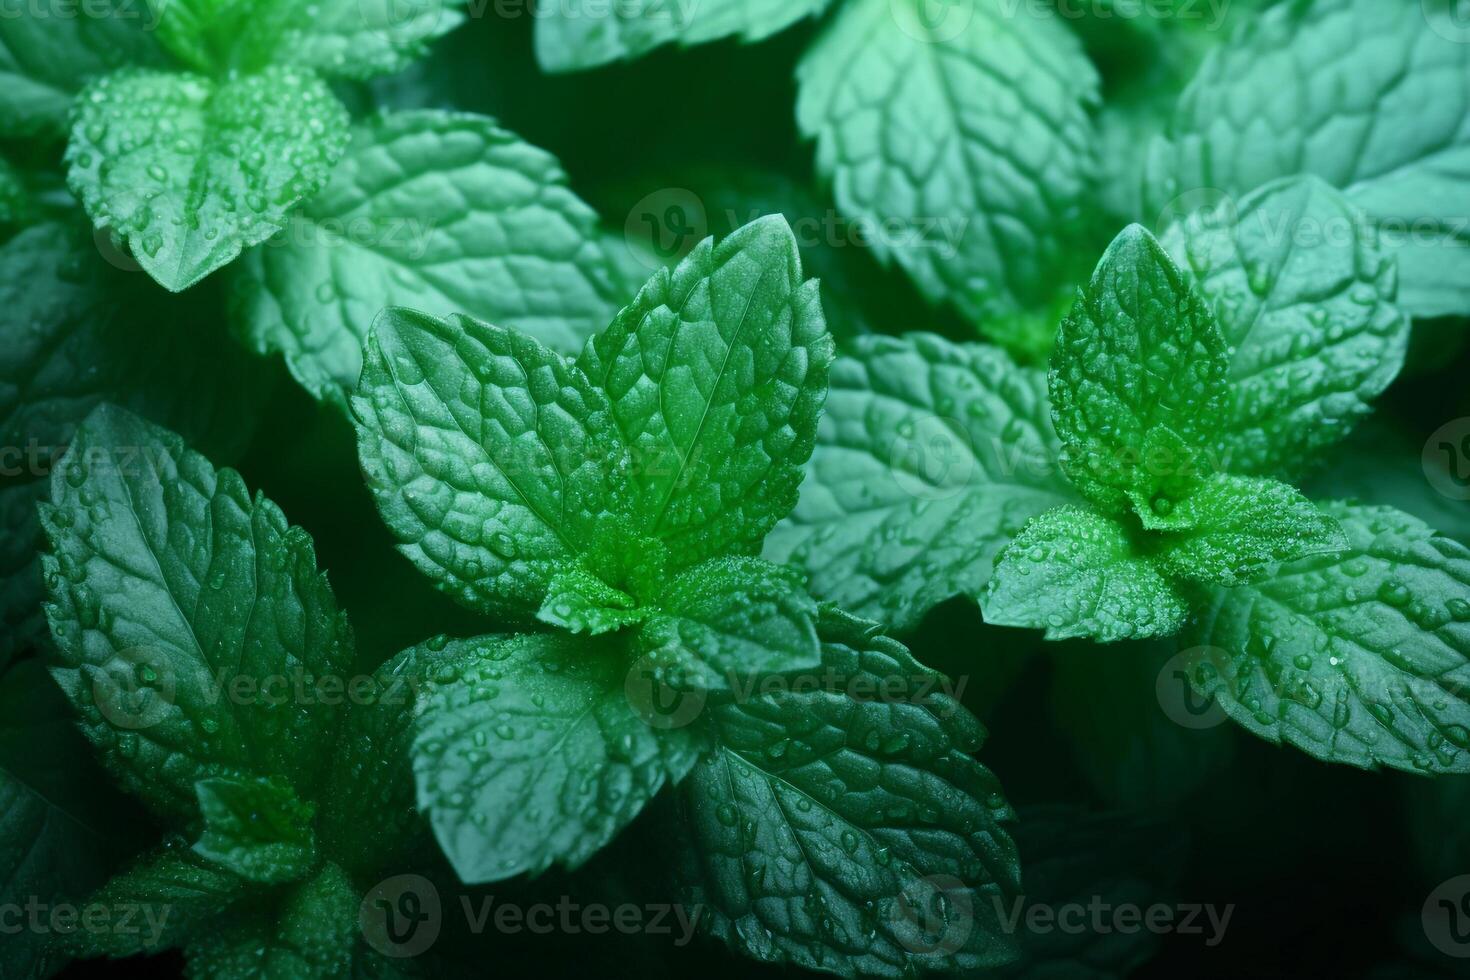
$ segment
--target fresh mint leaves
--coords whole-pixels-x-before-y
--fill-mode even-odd
[[[473,321],[389,310],[374,329],[355,407],[364,470],[400,547],[443,589],[472,609],[551,630],[429,644],[440,656],[420,708],[413,754],[420,804],[458,875],[470,882],[494,881],[559,865],[575,869],[608,845],[666,785],[678,784],[690,801],[676,822],[685,860],[714,868],[719,936],[759,959],[886,976],[1006,961],[1011,947],[987,912],[938,955],[906,932],[908,902],[960,901],[968,908],[1016,889],[1015,855],[1001,825],[1010,813],[992,777],[965,754],[979,746],[980,729],[958,704],[932,696],[937,678],[872,625],[817,606],[799,574],[752,555],[793,502],[815,435],[833,352],[814,283],[804,279],[795,239],[784,219],[766,218],[696,248],[672,270],[659,271],[574,363],[522,334]],[[770,926],[743,925],[756,898],[806,910],[797,921],[770,907]],[[828,760],[843,743],[861,748],[871,774]],[[747,871],[724,866],[733,845]],[[863,700],[869,690],[887,692],[876,705]]]
[[[363,813],[380,807],[389,818],[404,806],[398,799],[411,693],[374,677],[356,699],[283,696],[264,682],[300,670],[314,685],[353,677],[353,633],[315,559],[311,539],[262,496],[251,496],[236,472],[216,469],[174,435],[119,409],[103,405],[86,418],[52,481],[52,501],[41,513],[52,551],[43,558],[55,649],[51,669],[106,768],[127,792],[142,801],[171,832],[164,845],[102,889],[101,897],[149,909],[178,911],[167,934],[141,934],[113,942],[83,934],[74,953],[120,955],[181,945],[195,970],[233,975],[261,957],[289,975],[340,976],[356,954],[358,892],[345,869],[383,868],[408,837],[382,842]],[[335,805],[343,794],[367,808]]]

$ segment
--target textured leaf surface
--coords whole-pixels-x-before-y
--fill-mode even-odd
[[[903,977],[915,968],[968,970],[997,965],[1013,956],[1011,939],[1002,933],[994,904],[1019,890],[1015,850],[1002,823],[1012,817],[996,779],[970,756],[984,738],[978,722],[937,687],[937,675],[920,666],[902,646],[875,633],[878,627],[841,617],[824,622],[824,668],[843,684],[886,685],[892,696],[863,699],[839,689],[788,688],[713,708],[719,746],[698,764],[679,790],[676,818],[667,829],[677,848],[676,872],[684,900],[702,904],[712,933],[753,958],[849,975]]]
[[[637,57],[663,44],[694,45],[732,36],[748,42],[762,40],[803,18],[819,14],[831,0],[709,0],[607,4],[594,0],[568,0],[545,9],[535,25],[535,50],[541,69],[551,72],[572,71]]]
[[[1136,552],[1125,528],[1118,521],[1086,508],[1066,506],[1048,512],[1029,523],[1001,554],[982,605],[986,622],[996,625],[1045,629],[1046,639],[1089,638],[1104,642],[1171,634],[1181,626],[1187,611],[1185,601],[1154,561]]]
[[[459,25],[465,19],[454,0],[424,0],[402,5],[388,0],[321,0],[310,5],[288,0],[155,0],[157,7],[159,40],[180,58],[203,73],[252,73],[273,64],[288,64],[315,69],[326,75],[359,79],[400,70],[425,52],[427,42]]]
[[[0,496],[0,663],[45,636],[38,557],[41,533],[34,506],[50,492],[45,476],[81,421],[100,401],[111,401],[175,428],[191,442],[227,459],[243,450],[269,387],[261,366],[237,351],[203,321],[213,311],[189,297],[170,297],[137,276],[128,276],[105,265],[90,239],[76,230],[47,222],[24,231],[0,247]]]
[[[134,907],[138,928],[134,933],[110,930],[79,930],[68,938],[67,949],[81,956],[124,956],[140,953],[156,953],[199,935],[216,916],[225,913],[245,896],[242,879],[197,854],[182,838],[170,837],[163,844],[139,858],[133,865],[112,878],[89,898],[110,908]]]
[[[1367,768],[1385,767],[1431,773],[1470,772],[1470,549],[1435,533],[1420,521],[1394,509],[1332,504],[1322,508],[1345,529],[1351,549],[1341,555],[1309,558],[1287,565],[1259,584],[1218,592],[1184,643],[1196,647],[1191,679],[1201,696],[1213,696],[1232,719],[1270,742],[1291,744],[1320,759]]]
[[[348,142],[348,114],[326,86],[309,71],[275,68],[218,84],[200,76],[133,69],[106,76],[91,84],[80,97],[67,152],[68,182],[99,229],[107,229],[126,242],[135,259],[155,280],[172,291],[180,291],[237,257],[243,249],[264,241],[283,226],[288,209],[323,186]]]
[[[699,680],[710,686],[727,687],[745,678],[816,667],[820,662],[816,602],[806,593],[799,572],[758,559],[728,558],[709,561],[677,577],[659,597],[658,612],[640,631],[639,643],[656,662],[677,664],[695,674]]]
[[[335,730],[335,716],[312,701],[270,695],[263,686],[268,677],[290,678],[292,669],[346,677],[353,651],[350,629],[316,563],[311,540],[262,495],[252,499],[237,473],[215,469],[177,437],[119,409],[103,406],[88,416],[53,478],[52,503],[41,515],[53,551],[42,559],[51,602],[48,612],[56,645],[53,673],[80,716],[81,726],[126,790],[173,820],[187,823],[196,813],[194,782],[214,775],[280,775],[305,796],[317,787]],[[231,686],[238,680],[254,685],[242,696]]]
[[[817,169],[832,181],[838,208],[849,218],[879,223],[874,252],[901,265],[929,300],[950,302],[983,327],[988,317],[1049,308],[1074,259],[1073,246],[1088,220],[1084,212],[1096,168],[1089,108],[1097,101],[1098,78],[1077,40],[1054,12],[1029,3],[1013,7],[1001,0],[948,5],[938,14],[919,0],[854,0],[843,4],[799,65],[797,119],[803,134],[817,141]]]
[[[1470,53],[1463,23],[1445,0],[1316,0],[1277,4],[1244,24],[1235,38],[1211,53],[1179,102],[1170,127],[1171,142],[1156,146],[1149,182],[1158,206],[1178,194],[1202,187],[1240,196],[1275,178],[1300,173],[1315,174],[1343,190],[1384,235],[1384,244],[1398,256],[1401,304],[1415,317],[1470,313],[1470,238],[1452,201],[1464,200],[1470,180]]]
[[[614,418],[632,452],[633,513],[641,530],[666,542],[674,568],[687,567],[709,557],[757,552],[764,537],[795,504],[803,466],[811,455],[834,347],[822,315],[816,282],[804,280],[795,240],[783,217],[771,217],[747,224],[717,245],[706,239],[673,270],[660,270],[607,330],[589,340],[578,364],[611,401]]]
[[[1342,194],[1314,177],[1275,181],[1242,199],[1186,218],[1167,229],[1160,241],[1185,270],[1192,272],[1202,297],[1213,306],[1226,343],[1232,348],[1230,382],[1235,392],[1233,409],[1222,431],[1222,452],[1232,473],[1288,477],[1296,475],[1320,450],[1344,438],[1401,369],[1408,341],[1409,319],[1392,303],[1398,288],[1394,265],[1378,247],[1378,233]]]
[[[249,881],[272,885],[299,879],[310,872],[317,859],[316,841],[311,824],[315,808],[299,799],[290,787],[279,780],[261,779],[247,780],[217,777],[200,780],[195,786],[205,830],[193,848],[201,857]]]
[[[1295,489],[1273,480],[1215,475],[1187,497],[1168,515],[1182,530],[1165,530],[1158,550],[1159,564],[1169,574],[1197,582],[1233,586],[1264,576],[1272,565],[1313,555],[1345,550],[1348,543],[1340,528]]]
[[[1122,232],[1109,247],[1071,313],[1062,321],[1052,359],[1050,391],[1056,428],[1066,449],[1062,464],[1073,484],[1098,507],[1121,511],[1128,494],[1148,500],[1157,491],[1172,493],[1176,484],[1193,478],[1197,469],[1206,465],[1229,411],[1228,349],[1212,314],[1152,235],[1135,224]]]
[[[88,3],[85,16],[61,16],[63,9],[27,4],[8,8],[0,23],[0,131],[13,138],[62,136],[75,93],[93,78],[128,64],[144,65],[161,64],[164,60],[149,30],[151,18],[143,3],[120,0]]]
[[[657,730],[636,713],[625,691],[625,672],[611,649],[585,638],[545,634],[457,641],[445,652],[444,666],[426,689],[413,752],[420,808],[426,812],[440,844],[462,880],[475,884],[543,870],[554,863],[573,868],[590,858],[630,822],[665,782],[676,782],[690,769],[700,746],[690,728]]]
[[[260,352],[281,351],[296,378],[316,396],[338,398],[357,383],[367,329],[382,308],[399,305],[435,315],[462,313],[530,334],[554,349],[575,353],[589,334],[604,327],[633,293],[623,295],[613,275],[607,246],[595,235],[597,215],[567,188],[565,175],[553,158],[480,116],[436,111],[414,111],[376,116],[357,126],[350,147],[324,189],[291,215],[283,232],[243,257],[235,271],[233,318],[237,330]]]
[[[606,398],[567,360],[527,336],[456,315],[445,320],[403,309],[390,309],[377,321],[370,341],[360,394],[354,398],[362,466],[381,513],[404,553],[443,590],[472,609],[529,620],[541,606],[553,575],[578,553],[593,533],[598,516],[613,510],[628,455],[609,417]]]
[[[316,877],[293,887],[271,901],[233,911],[200,936],[186,948],[191,975],[218,980],[298,980],[302,978],[345,978],[352,967],[354,948],[361,936],[358,926],[360,896],[347,875],[337,866],[328,864]]]
[[[766,557],[802,568],[815,595],[900,630],[912,629],[930,608],[958,593],[978,596],[989,576],[994,556],[1030,518],[1076,497],[1056,466],[1060,448],[1052,428],[1044,373],[1017,366],[999,349],[977,344],[956,345],[935,335],[915,333],[899,338],[865,338],[854,341],[833,365],[830,393],[798,506],[767,540]]]
[[[573,633],[601,634],[623,628],[642,620],[649,612],[648,607],[640,607],[633,596],[609,585],[597,576],[578,566],[555,574],[551,581],[546,599],[537,615],[541,621]]]

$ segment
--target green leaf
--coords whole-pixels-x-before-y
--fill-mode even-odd
[[[124,239],[137,262],[161,285],[180,292],[284,227],[288,209],[321,188],[348,143],[348,114],[326,85],[308,71],[272,67],[264,72],[217,83],[199,76],[132,69],[106,76],[91,84],[80,96],[67,152],[68,182],[97,227]]]
[[[413,754],[419,803],[459,878],[472,885],[540,871],[556,863],[572,869],[591,858],[637,815],[665,782],[677,782],[690,769],[701,746],[693,728],[655,727],[639,713],[630,694],[638,677],[618,664],[615,651],[594,640],[555,634],[535,634],[506,638],[491,637],[454,642],[424,693]]]
[[[1188,610],[1185,600],[1165,576],[1157,561],[1137,551],[1126,528],[1117,520],[1082,507],[1063,506],[1032,520],[1001,554],[982,603],[984,617],[989,624],[1044,629],[1047,640],[1084,637],[1103,642],[1168,635],[1181,628]]]
[[[732,36],[746,42],[760,41],[803,18],[819,15],[831,0],[711,0],[610,4],[592,0],[567,0],[538,11],[535,33],[535,50],[539,66],[546,72],[574,71],[638,57],[669,42],[689,47]]]
[[[110,956],[119,957],[142,953],[158,953],[206,933],[210,924],[248,897],[250,886],[238,876],[198,855],[181,837],[170,837],[93,893],[88,901],[111,909],[134,908],[135,930],[79,930],[67,937],[64,944],[67,951],[82,957]]]
[[[1149,500],[1157,493],[1176,494],[1207,470],[1230,406],[1228,349],[1213,315],[1151,234],[1135,224],[1119,234],[1101,259],[1090,283],[1060,327],[1049,380],[1054,422],[1066,450],[1061,464],[1074,485],[1093,503],[1110,512],[1122,511],[1129,494]]]
[[[703,687],[723,689],[737,685],[741,679],[817,667],[822,656],[816,630],[817,604],[806,592],[799,572],[759,559],[737,557],[708,561],[675,578],[658,599],[658,614],[649,619],[640,631],[639,643],[653,665],[667,664],[689,672]]]
[[[44,641],[43,592],[38,558],[42,536],[34,505],[50,493],[45,477],[87,412],[106,399],[178,430],[191,442],[223,458],[233,458],[245,447],[271,386],[262,366],[236,351],[215,333],[200,327],[216,315],[213,305],[195,295],[172,297],[143,280],[108,266],[81,230],[48,222],[25,230],[0,247],[0,401],[0,525],[0,665],[18,652]]]
[[[605,396],[569,361],[528,336],[456,315],[444,320],[405,309],[389,309],[377,321],[369,341],[360,392],[353,400],[362,466],[383,518],[400,542],[400,549],[441,589],[470,608],[503,617],[532,618],[544,600],[553,577],[593,534],[599,516],[622,509],[620,484],[628,453],[610,417]]]
[[[299,799],[288,784],[272,778],[242,779],[215,777],[196,782],[200,813],[204,822],[203,834],[193,848],[202,857],[250,882],[277,884],[298,880],[312,871],[317,859],[317,844],[311,824],[315,807]]]
[[[401,6],[389,0],[326,0],[308,5],[288,0],[151,0],[157,11],[159,41],[198,72],[217,74],[256,72],[276,63],[315,69],[325,75],[358,79],[398,71],[425,53],[428,42],[461,24],[465,19],[454,0],[426,0]]]
[[[1154,146],[1148,180],[1154,207],[1197,188],[1239,196],[1279,177],[1311,172],[1342,190],[1381,233],[1385,248],[1399,258],[1401,305],[1416,317],[1470,313],[1470,238],[1451,202],[1465,199],[1470,170],[1470,121],[1464,93],[1470,90],[1470,48],[1448,0],[1314,0],[1277,4],[1243,24],[1231,42],[1214,49],[1178,103],[1169,127],[1170,139]]]
[[[295,669],[316,676],[346,676],[354,655],[351,630],[317,564],[310,538],[261,495],[252,499],[237,472],[215,469],[177,437],[119,409],[104,405],[87,417],[53,476],[51,504],[42,509],[42,523],[53,550],[43,558],[55,652],[52,670],[105,763],[126,790],[175,823],[187,823],[197,816],[195,782],[217,775],[281,776],[308,799],[322,781],[338,719],[312,699],[285,697]]]
[[[417,693],[439,656],[436,652],[423,646],[401,652],[367,678],[354,678],[343,693],[344,713],[324,791],[318,796],[316,827],[322,850],[349,873],[358,876],[378,875],[415,847],[423,833],[422,820],[415,808],[415,789],[410,757]]]
[[[1223,454],[1232,473],[1292,478],[1324,448],[1344,438],[1369,410],[1369,403],[1391,383],[1404,363],[1410,321],[1393,303],[1397,285],[1394,263],[1378,248],[1378,233],[1342,194],[1314,177],[1276,180],[1241,200],[1188,216],[1165,231],[1160,242],[1194,278],[1202,298],[1213,305],[1226,343],[1232,348],[1230,382],[1235,392],[1234,408],[1221,430]]]
[[[951,302],[974,323],[1049,308],[1077,258],[1076,244],[1086,231],[1096,165],[1090,110],[1098,99],[1098,75],[1057,13],[1036,4],[1009,5],[1005,0],[983,0],[947,6],[939,16],[921,0],[853,0],[842,5],[799,65],[797,118],[802,134],[817,141],[817,170],[832,181],[839,211],[873,230],[871,245],[877,257],[900,264],[928,300]]]
[[[1272,565],[1320,554],[1344,551],[1349,544],[1340,527],[1296,490],[1274,480],[1217,474],[1180,502],[1160,524],[1164,532],[1157,553],[1160,567],[1168,574],[1196,582],[1232,586],[1255,580],[1267,574]]]
[[[1191,680],[1201,696],[1213,696],[1231,718],[1271,743],[1289,743],[1317,758],[1371,769],[1380,766],[1434,774],[1470,771],[1470,548],[1436,534],[1420,521],[1394,509],[1331,504],[1322,509],[1345,530],[1351,547],[1342,555],[1313,557],[1289,564],[1258,584],[1218,591],[1182,644],[1191,648]]]
[[[0,21],[0,131],[10,138],[59,137],[64,134],[75,93],[94,78],[128,64],[162,65],[165,60],[151,33],[155,21],[138,0],[92,0],[83,15],[61,16],[62,9],[24,3],[7,9]]]
[[[596,236],[597,215],[567,188],[565,175],[554,159],[481,116],[428,110],[377,115],[356,127],[351,145],[324,190],[291,215],[283,232],[245,255],[234,269],[233,324],[257,352],[282,351],[294,376],[318,398],[341,399],[361,374],[363,342],[372,319],[385,307],[403,306],[436,315],[463,313],[528,333],[553,349],[574,353],[591,333],[604,327],[627,298],[613,277],[608,249]]]
[[[573,633],[585,633],[593,636],[617,630],[641,621],[650,613],[649,607],[640,607],[633,596],[609,585],[600,578],[578,566],[555,574],[550,583],[546,599],[537,615],[541,621]]]
[[[833,365],[831,390],[798,506],[767,539],[765,557],[802,568],[815,595],[903,632],[913,628],[930,608],[955,595],[980,596],[999,550],[1034,516],[1077,498],[1056,467],[1060,450],[1051,421],[1044,373],[1017,366],[999,349],[977,344],[957,345],[931,334],[912,333],[900,338],[860,338]]]
[[[642,532],[665,541],[675,570],[732,553],[755,554],[768,531],[794,507],[803,466],[811,454],[833,354],[833,341],[824,324],[816,281],[804,280],[796,242],[785,220],[777,215],[747,224],[717,245],[706,239],[673,270],[660,270],[605,331],[589,340],[578,365],[609,397],[615,421],[632,453],[633,513]]]
[[[916,968],[969,971],[1001,964],[1014,956],[1013,940],[1003,932],[996,908],[1019,890],[1016,854],[1003,823],[1012,816],[995,778],[970,756],[983,742],[983,729],[963,707],[939,690],[942,678],[917,663],[901,645],[878,634],[878,626],[830,614],[823,623],[823,670],[831,685],[791,683],[711,708],[719,744],[678,788],[677,807],[660,836],[674,844],[680,899],[705,909],[705,922],[715,935],[755,959],[854,976],[910,976]]]
[[[360,896],[347,875],[335,865],[328,864],[314,878],[295,886],[281,896],[255,906],[236,909],[203,932],[186,947],[190,975],[211,980],[328,980],[348,977],[359,937],[358,920]]]

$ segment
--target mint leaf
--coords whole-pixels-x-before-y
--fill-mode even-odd
[[[761,40],[805,17],[819,15],[831,0],[713,0],[691,4],[678,2],[662,3],[607,4],[593,0],[568,0],[539,11],[535,31],[535,51],[540,68],[549,72],[573,71],[638,57],[668,42],[687,47],[734,35],[747,43]]]
[[[1217,474],[1180,502],[1163,522],[1164,533],[1157,553],[1161,567],[1171,575],[1197,582],[1233,586],[1261,578],[1276,564],[1309,556],[1344,551],[1349,544],[1340,527],[1293,488],[1273,480]],[[1171,523],[1185,530],[1171,530]]]
[[[356,384],[362,367],[362,346],[372,319],[386,306],[404,306],[440,316],[460,312],[528,333],[554,349],[574,353],[591,333],[608,324],[626,297],[614,279],[608,249],[596,239],[596,214],[569,190],[557,161],[482,116],[428,110],[378,115],[360,124],[327,186],[291,215],[283,232],[245,255],[235,268],[234,326],[257,352],[282,351],[294,376],[318,398],[339,399]]]
[[[723,689],[736,685],[741,679],[816,667],[822,657],[816,630],[817,604],[806,592],[799,572],[759,559],[737,557],[708,561],[675,578],[658,598],[658,613],[649,619],[639,633],[639,644],[654,665],[667,664],[690,673],[704,687]]]
[[[470,608],[503,617],[531,618],[542,604],[553,577],[593,533],[599,515],[622,509],[620,481],[628,454],[609,415],[606,398],[571,362],[527,336],[457,315],[445,320],[403,309],[390,309],[377,321],[369,341],[360,392],[353,400],[363,469],[384,520],[401,542],[400,549],[441,589]]]
[[[1470,156],[1470,125],[1461,99],[1443,97],[1445,92],[1462,93],[1470,79],[1470,48],[1449,2],[1408,3],[1371,0],[1317,0],[1277,4],[1245,23],[1232,41],[1213,50],[1180,100],[1169,127],[1170,140],[1155,147],[1148,180],[1156,205],[1200,187],[1239,196],[1279,177],[1309,172],[1342,189],[1383,235],[1384,246],[1397,257],[1401,280],[1399,302],[1415,317],[1470,313],[1470,246],[1459,215],[1446,210],[1447,202],[1464,199]]]
[[[358,926],[360,896],[343,870],[330,863],[312,879],[294,886],[271,905],[240,908],[222,917],[186,948],[191,975],[225,980],[313,978],[346,978],[352,969],[354,948],[361,935]]]
[[[123,788],[175,823],[188,824],[196,815],[195,781],[219,775],[281,776],[303,796],[321,782],[327,751],[303,751],[303,746],[331,746],[336,716],[300,699],[242,698],[220,688],[242,678],[260,683],[295,666],[314,675],[344,676],[352,662],[353,646],[350,628],[316,562],[311,540],[262,495],[252,499],[236,472],[215,469],[179,438],[119,409],[103,406],[90,414],[52,478],[52,502],[41,513],[52,551],[42,559],[51,603],[47,611],[56,645],[53,673],[79,715],[81,726]]]
[[[839,211],[883,231],[873,236],[872,248],[881,260],[898,262],[928,300],[949,302],[982,328],[989,320],[1049,309],[1074,260],[1097,167],[1089,111],[1098,99],[1098,76],[1078,42],[1053,10],[992,0],[948,6],[939,16],[921,0],[853,0],[842,5],[799,64],[797,118],[802,134],[817,141],[817,171],[832,181]]]
[[[78,229],[48,222],[26,229],[0,247],[0,373],[0,446],[8,447],[0,463],[0,665],[23,649],[45,642],[39,555],[41,536],[34,505],[50,493],[46,476],[85,415],[103,400],[114,402],[181,431],[190,442],[229,459],[244,449],[271,385],[261,365],[241,355],[203,325],[216,315],[213,305],[194,296],[171,297],[138,276],[131,276],[105,265],[92,241]]]
[[[1050,390],[1057,433],[1066,448],[1061,464],[1070,480],[1091,502],[1110,512],[1122,511],[1130,493],[1136,506],[1160,492],[1172,497],[1211,467],[1210,458],[1229,412],[1228,350],[1213,315],[1151,234],[1135,224],[1124,230],[1110,245],[1071,313],[1062,321],[1052,359]]]
[[[454,0],[427,0],[404,6],[388,0],[327,0],[307,6],[288,0],[153,0],[160,41],[182,60],[200,72],[222,74],[258,71],[276,63],[315,69],[327,75],[358,79],[400,70],[425,52],[427,42],[459,25],[465,19]]]
[[[1028,519],[1077,498],[1056,467],[1060,450],[1051,421],[1044,373],[1017,366],[999,349],[977,344],[957,345],[932,334],[912,333],[900,338],[859,338],[833,364],[830,393],[798,506],[767,538],[765,557],[802,568],[815,595],[901,631],[913,628],[930,608],[957,594],[978,596],[989,578],[994,557]]]
[[[1470,772],[1470,665],[1470,550],[1395,509],[1331,504],[1322,508],[1347,534],[1350,548],[1341,555],[1313,557],[1282,566],[1274,575],[1254,585],[1218,592],[1182,644],[1191,648],[1191,681],[1201,696],[1213,697],[1233,720],[1272,743],[1289,743],[1317,758],[1371,769],[1380,766],[1434,774]]]
[[[317,846],[311,823],[315,807],[299,799],[290,786],[279,780],[263,778],[245,780],[226,777],[214,777],[196,782],[200,813],[204,823],[203,834],[193,848],[202,857],[250,882],[277,884],[298,880],[310,872],[317,859]]]
[[[368,680],[356,677],[347,685],[340,729],[328,768],[327,784],[316,800],[317,816],[315,825],[322,850],[347,872],[356,876],[376,875],[414,847],[423,834],[421,815],[415,809],[415,789],[410,760],[415,706],[426,673],[434,667],[439,654],[427,647],[405,650],[375,671]]]
[[[151,15],[138,0],[95,0],[89,3],[84,16],[62,16],[63,10],[23,4],[8,9],[0,22],[0,131],[13,138],[58,137],[64,134],[74,94],[93,78],[125,65],[162,65],[165,59],[150,31],[153,21]]]
[[[613,417],[631,451],[632,510],[643,533],[664,540],[676,570],[731,553],[755,553],[769,530],[794,507],[803,465],[811,454],[834,347],[822,316],[816,281],[804,280],[795,240],[783,217],[769,217],[747,224],[717,245],[704,240],[673,270],[660,270],[605,331],[591,338],[577,363],[611,401]]]
[[[654,728],[637,712],[626,690],[635,682],[609,648],[595,640],[551,634],[531,634],[508,638],[491,637],[453,642],[424,694],[413,755],[419,803],[457,874],[467,883],[488,882],[546,869],[554,863],[573,868],[587,861],[636,816],[665,782],[678,782],[694,763],[700,744],[692,728]]]
[[[1192,272],[1203,299],[1213,304],[1226,343],[1232,348],[1230,382],[1235,392],[1234,408],[1222,431],[1222,452],[1232,473],[1293,477],[1322,449],[1346,436],[1400,371],[1408,342],[1409,321],[1393,304],[1397,283],[1393,260],[1386,258],[1367,219],[1339,192],[1314,177],[1274,181],[1242,199],[1187,217],[1165,231],[1161,241],[1183,268]]]
[[[633,596],[609,585],[599,577],[579,567],[555,573],[549,585],[546,599],[538,613],[538,620],[573,633],[597,635],[616,630],[640,621],[648,615],[648,607],[640,607]]]
[[[90,902],[112,908],[134,907],[138,927],[135,931],[107,930],[78,930],[65,939],[66,951],[82,957],[110,956],[119,957],[142,953],[157,953],[207,934],[216,917],[228,913],[248,896],[241,878],[199,855],[180,837],[170,837],[161,845],[140,857],[131,867],[118,874],[90,896]]]
[[[1126,528],[1116,520],[1083,507],[1064,506],[1048,512],[1031,521],[1001,554],[981,605],[986,622],[996,625],[1045,629],[1047,640],[1087,637],[1105,643],[1126,639],[1170,635],[1182,625],[1188,610],[1184,598],[1168,580],[1159,564],[1136,549]]]
[[[308,71],[272,67],[260,73],[216,83],[200,76],[140,70],[118,72],[95,81],[80,95],[67,153],[68,183],[99,229],[107,229],[126,242],[135,259],[158,283],[173,291],[183,290],[283,227],[288,209],[320,188],[348,144],[347,113],[323,82]]]
[[[1012,941],[1002,931],[996,907],[1019,889],[1015,851],[1003,824],[1012,814],[994,777],[971,757],[984,738],[980,725],[956,701],[939,692],[941,677],[916,663],[903,646],[878,634],[876,626],[829,612],[823,622],[823,671],[837,680],[830,686],[793,683],[710,708],[718,746],[697,764],[680,788],[660,838],[673,842],[681,899],[703,908],[712,933],[752,958],[848,975],[911,976],[915,968],[972,970],[999,965],[1014,956]],[[857,690],[887,692],[885,696],[857,697]]]

